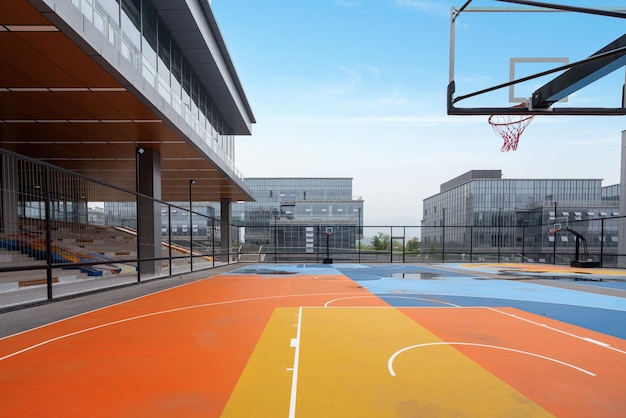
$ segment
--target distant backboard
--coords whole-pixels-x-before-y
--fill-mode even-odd
[[[595,0],[576,0],[562,1],[558,4],[526,0],[470,0],[451,10],[449,83],[447,93],[447,111],[451,115],[626,115],[626,6],[623,0],[603,0],[601,9]]]
[[[566,217],[560,217],[558,216],[553,218],[553,217],[550,218],[549,225],[548,229],[551,230],[550,229],[556,232],[563,230],[567,230],[567,229],[569,225],[569,218],[565,216]]]

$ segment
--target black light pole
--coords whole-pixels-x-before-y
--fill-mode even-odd
[[[498,208],[498,227],[497,244],[498,248],[497,249],[497,258],[498,264],[500,261],[500,257],[501,237],[502,212],[502,208]]]
[[[445,215],[446,209],[444,208],[442,208],[442,262],[446,263],[445,262]]]
[[[555,231],[553,243],[553,264],[556,265],[556,239],[557,235],[556,235],[558,231]],[[554,205],[554,221],[556,224],[557,210],[557,202],[555,202]]]
[[[141,265],[140,261],[141,255],[141,247],[139,222],[140,210],[140,199],[139,195],[140,185],[140,156],[144,153],[144,149],[138,146],[136,149],[136,194],[136,223],[135,227],[136,231],[137,255],[137,282],[141,282]]]
[[[522,262],[525,262],[525,228],[528,221],[527,220],[523,220],[522,223]]]
[[[358,217],[359,217],[358,221],[359,227],[358,232],[359,236],[358,245],[358,261],[360,264],[361,260],[361,215],[361,208],[358,208]]]
[[[277,236],[277,222],[278,214],[276,211],[274,214],[274,262],[277,263],[277,243],[278,245]]]
[[[189,222],[190,244],[190,271],[193,271],[193,236],[192,215],[192,186],[195,182],[195,180],[190,178],[189,183]]]

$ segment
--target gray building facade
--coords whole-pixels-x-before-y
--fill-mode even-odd
[[[245,226],[245,240],[246,244],[273,248],[285,253],[320,253],[326,248],[327,230],[332,229],[332,233],[327,238],[331,248],[345,250],[354,250],[358,239],[362,232],[363,200],[352,195],[352,178],[246,178],[245,182],[255,199],[255,202],[232,203],[232,220]]]
[[[422,227],[422,240],[424,248],[445,246],[448,250],[463,253],[470,251],[497,254],[506,252],[508,258],[538,261],[550,261],[564,262],[575,254],[576,234],[567,231],[567,227],[582,235],[589,253],[609,255],[618,253],[619,185],[603,187],[601,179],[503,179],[501,170],[472,170],[442,184],[439,193],[424,200]],[[556,223],[562,226],[561,232],[551,233]]]

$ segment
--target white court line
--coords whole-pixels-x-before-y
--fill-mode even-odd
[[[73,336],[110,326],[145,318],[176,312],[207,307],[216,306],[234,303],[240,303],[265,300],[295,297],[323,296],[349,294],[355,293],[342,292],[338,293],[320,293],[310,294],[288,295],[281,295],[225,301],[208,303],[177,308],[140,315],[98,325],[58,336],[27,347],[4,356],[0,357],[0,361],[2,361],[15,356],[53,342]]]
[[[384,298],[389,298],[408,299],[428,301],[448,305],[454,307],[459,307],[461,306],[450,303],[442,301],[424,298],[411,297],[405,296],[384,296]],[[383,299],[383,297],[379,295],[368,295],[364,296],[357,296],[341,298],[334,299],[327,302],[323,307],[327,307],[334,302],[351,299],[368,298],[372,298]],[[399,306],[388,306],[394,308],[406,308]]]
[[[295,348],[293,370],[291,390],[290,398],[289,415],[290,418],[295,418],[296,408],[297,384],[298,380],[299,360],[300,344],[300,340],[302,317],[303,308],[299,307],[298,315],[297,330],[296,338],[292,339],[291,346]]]
[[[391,376],[396,376],[393,366],[393,362],[398,355],[413,348],[419,348],[428,346],[445,345],[463,345],[497,349],[500,350],[513,352],[539,358],[558,363],[582,372],[591,376],[596,376],[596,374],[571,364],[552,358],[533,353],[510,348],[490,345],[462,342],[432,342],[409,346],[395,352],[388,360],[388,370]]]
[[[512,314],[490,307],[486,307],[486,308],[499,313],[505,315],[527,322],[541,327],[547,329],[584,341],[589,342],[602,347],[618,352],[622,354],[626,354],[626,351],[621,350],[610,346],[609,344],[605,343],[586,337],[584,337],[561,330],[541,323],[537,322]]]

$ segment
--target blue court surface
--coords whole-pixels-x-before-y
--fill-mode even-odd
[[[447,306],[451,304],[462,306],[513,307],[621,338],[626,339],[626,298],[524,282],[520,280],[507,280],[487,278],[481,276],[449,272],[436,267],[396,266],[367,268],[368,273],[364,274],[364,269],[337,268],[344,274],[360,282],[370,291],[394,306]],[[626,290],[626,282],[618,281],[578,281],[565,275],[562,281],[593,286],[602,286]]]
[[[252,265],[237,270],[230,274],[260,274],[268,277],[304,274],[341,274],[350,278],[364,288],[394,307],[448,307],[452,306],[467,307],[512,307],[620,338],[626,339],[626,276],[605,275],[591,271],[582,273],[574,271],[530,271],[508,270],[506,265],[498,265],[498,271],[473,267],[469,270],[458,264],[440,264],[421,266],[400,264],[382,265],[347,264],[319,265],[289,265],[275,264],[271,265]],[[611,289],[624,294],[616,296],[605,294],[593,293],[594,288]],[[576,290],[558,285],[573,284],[578,285]]]

